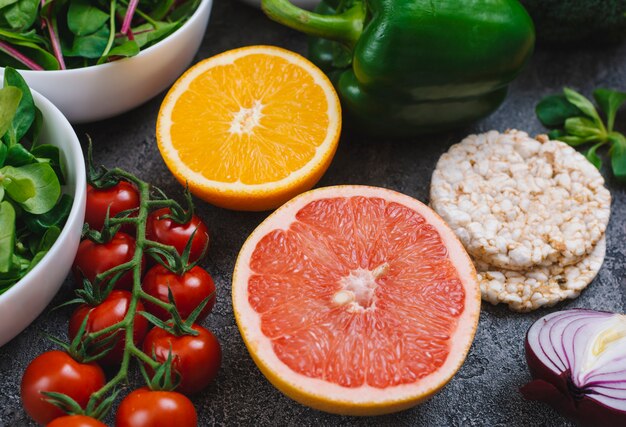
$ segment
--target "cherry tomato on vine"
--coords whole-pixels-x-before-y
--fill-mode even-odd
[[[112,268],[132,260],[135,250],[135,239],[131,236],[122,232],[117,232],[110,241],[102,244],[97,243],[87,239],[82,241],[80,244],[72,267],[75,275],[78,287],[82,285],[82,275],[93,283],[97,274],[104,272]],[[133,279],[133,272],[129,269],[116,283],[115,288],[128,290],[132,289]],[[145,256],[142,260],[142,270],[145,263]],[[101,283],[104,287],[106,280]]]
[[[162,301],[169,302],[168,295],[168,288],[171,290],[177,310],[183,319],[187,318],[203,300],[213,294],[195,321],[199,322],[206,318],[215,304],[215,285],[209,273],[199,266],[195,266],[190,270],[181,275],[175,273],[160,265],[156,265],[147,272],[142,282],[142,287],[145,292]],[[170,320],[170,313],[155,304],[145,302],[147,311],[164,321]]]
[[[115,427],[197,427],[197,416],[196,411],[192,403],[187,397],[180,393],[172,391],[153,391],[147,388],[141,388],[132,392],[123,399],[118,408],[116,416]]]
[[[198,216],[194,214],[187,224],[179,224],[168,218],[162,218],[163,216],[171,213],[170,208],[161,208],[149,214],[146,225],[146,237],[151,240],[175,247],[178,253],[182,254],[193,232],[196,231],[193,240],[190,251],[189,262],[193,262],[199,260],[205,247],[208,247],[209,237],[208,230],[206,226]]]
[[[146,337],[143,344],[143,350],[146,354],[153,355],[153,350],[157,361],[165,362],[172,351],[172,367],[181,375],[181,381],[176,390],[186,394],[192,394],[200,391],[210,384],[216,376],[220,368],[222,354],[220,344],[214,334],[199,325],[193,324],[192,329],[198,332],[197,336],[188,335],[176,336],[158,327],[153,328]]]
[[[109,210],[109,217],[113,217],[123,211],[138,208],[140,203],[139,193],[133,184],[125,181],[119,181],[116,185],[107,188],[101,189],[96,188],[88,184],[87,189],[85,220],[92,229],[101,230],[108,210]],[[125,225],[124,231],[132,233],[134,227]]]
[[[72,341],[77,334],[85,317],[89,315],[86,326],[85,333],[90,333],[99,331],[122,321],[126,315],[128,311],[132,296],[130,292],[122,290],[114,290],[100,304],[94,307],[86,304],[81,305],[75,310],[70,319],[69,326],[69,337]],[[124,353],[125,338],[124,337],[124,331],[120,330],[118,333],[119,337],[115,347],[101,359],[97,361],[103,364],[108,365],[119,364],[122,360]],[[134,318],[133,338],[136,345],[140,346],[148,330],[148,322],[143,316],[136,314]],[[137,303],[137,312],[144,311],[144,306],[139,300]],[[108,334],[104,336],[109,336],[112,334]]]
[[[66,394],[77,402],[81,407],[85,408],[92,393],[97,391],[104,386],[106,379],[101,367],[94,363],[81,363],[75,360],[65,352],[56,350],[46,352],[40,355],[29,364],[23,375],[21,385],[21,398],[23,406],[30,417],[40,424],[48,423],[54,419],[65,415],[62,410],[45,400],[45,396],[41,394],[42,390]]]
[[[68,415],[56,419],[45,426],[48,427],[107,427],[105,424],[91,417],[82,415]]]

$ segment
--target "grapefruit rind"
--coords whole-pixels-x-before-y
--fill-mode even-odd
[[[342,123],[341,107],[339,99],[330,80],[318,67],[304,57],[288,50],[273,46],[250,46],[231,50],[201,61],[186,71],[174,84],[165,96],[158,114],[156,129],[157,144],[168,169],[182,185],[187,185],[193,194],[212,204],[229,209],[255,211],[274,209],[302,192],[310,189],[319,181],[330,165],[336,151],[341,131]],[[279,181],[256,184],[233,183],[210,180],[187,166],[181,159],[171,141],[168,132],[172,125],[172,113],[177,101],[197,77],[210,68],[231,63],[250,54],[259,54],[274,55],[300,66],[308,71],[315,82],[324,92],[328,107],[329,128],[325,139],[316,149],[316,154],[305,166]]]
[[[427,399],[448,383],[464,362],[474,337],[479,318],[481,297],[475,269],[463,246],[453,232],[439,216],[424,204],[408,196],[386,189],[364,186],[335,186],[311,190],[293,199],[277,210],[258,226],[245,242],[238,257],[233,274],[232,294],[234,313],[241,335],[252,358],[261,371],[272,384],[286,395],[303,404],[327,412],[346,415],[378,415],[407,409]],[[355,388],[349,388],[300,374],[292,370],[279,359],[273,350],[271,340],[262,333],[260,316],[248,303],[248,279],[252,272],[249,266],[249,260],[259,241],[270,232],[277,229],[288,229],[298,211],[310,202],[321,199],[354,196],[378,197],[401,204],[418,212],[428,223],[436,228],[449,253],[450,258],[465,289],[464,311],[459,318],[447,359],[437,371],[413,384],[398,385],[381,389],[365,385]]]

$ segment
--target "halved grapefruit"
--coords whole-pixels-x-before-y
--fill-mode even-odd
[[[252,358],[270,382],[287,395],[303,404],[332,413],[356,415],[374,415],[406,409],[424,400],[443,387],[461,367],[473,340],[480,312],[480,293],[473,265],[462,245],[442,219],[424,204],[408,196],[386,189],[361,186],[337,186],[312,190],[291,200],[268,217],[251,235],[240,251],[233,277],[233,305],[238,326]]]

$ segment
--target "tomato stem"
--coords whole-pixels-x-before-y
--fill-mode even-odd
[[[143,291],[141,285],[142,262],[145,251],[151,247],[169,251],[175,250],[174,248],[146,239],[146,225],[149,212],[155,205],[164,206],[171,206],[174,201],[170,200],[150,200],[150,185],[135,176],[120,169],[116,168],[105,172],[100,178],[103,182],[113,177],[127,180],[135,185],[140,195],[140,202],[136,217],[129,218],[112,218],[111,224],[132,223],[136,224],[136,237],[135,250],[131,261],[119,265],[97,275],[96,284],[113,274],[132,269],[133,283],[130,302],[124,319],[117,323],[88,335],[90,340],[94,340],[115,332],[116,331],[124,330],[124,352],[120,368],[113,378],[99,390],[91,396],[90,401],[97,402],[101,401],[106,394],[128,378],[128,373],[131,357],[135,357],[139,362],[147,365],[155,371],[161,364],[139,349],[134,342],[134,319],[137,314],[139,301],[143,299],[159,306],[169,312],[173,312],[176,308],[171,304],[160,300]]]
[[[129,270],[135,267],[134,263],[134,259],[130,261],[116,266],[106,271],[96,275],[94,283],[98,284],[105,280],[108,277],[115,273],[122,271]],[[141,259],[140,262],[141,265]]]
[[[141,294],[141,298],[155,305],[157,305],[165,310],[169,311],[173,308],[172,304],[163,301],[149,294],[142,290]]]

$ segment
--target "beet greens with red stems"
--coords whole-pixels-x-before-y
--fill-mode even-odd
[[[195,11],[201,0],[2,0],[0,4],[0,66],[10,66],[21,69],[40,70],[53,70],[79,68],[100,64],[125,57],[130,57],[168,37],[184,24]]]

